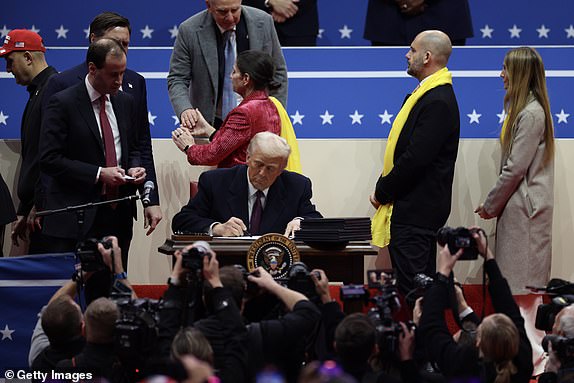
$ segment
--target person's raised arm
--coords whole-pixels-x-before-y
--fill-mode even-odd
[[[248,279],[267,291],[279,298],[285,305],[288,311],[292,311],[297,302],[309,300],[305,295],[293,290],[291,290],[277,283],[269,273],[263,267],[259,267],[255,270],[260,274],[257,276],[252,274],[248,276]]]

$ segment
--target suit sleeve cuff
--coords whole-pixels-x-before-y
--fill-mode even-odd
[[[97,184],[99,181],[101,170],[103,168],[99,167],[98,166],[98,170],[96,176],[95,184]]]
[[[209,234],[207,235],[213,236],[213,227],[218,224],[220,224],[220,222],[213,222],[209,227],[207,233]]]

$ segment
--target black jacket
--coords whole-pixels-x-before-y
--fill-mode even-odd
[[[247,165],[239,165],[232,168],[211,170],[201,174],[199,179],[197,195],[173,218],[172,225],[173,231],[182,231],[198,233],[207,232],[211,224],[215,222],[225,223],[232,217],[240,218],[249,228]],[[264,233],[283,233],[288,223],[296,217],[311,218],[318,218],[322,217],[311,202],[312,193],[311,182],[308,178],[293,172],[283,171],[269,188],[262,216],[260,231]]]
[[[412,109],[397,141],[394,154],[394,168],[385,176],[379,178],[375,191],[376,198],[382,204],[393,202],[392,223],[410,225],[436,230],[444,225],[450,213],[451,205],[452,185],[457,154],[460,130],[459,111],[452,85],[442,85],[430,90],[421,97]]]
[[[138,73],[127,68],[123,76],[122,87],[122,91],[132,96],[134,100],[135,109],[134,118],[132,122],[133,135],[137,141],[137,148],[140,154],[140,162],[133,166],[143,166],[146,170],[146,181],[150,180],[154,182],[155,188],[150,195],[150,205],[159,205],[159,198],[153,153],[152,149],[150,128],[148,119],[147,92],[145,79]],[[50,97],[60,91],[84,81],[84,79],[88,72],[88,64],[85,62],[51,77],[49,81],[46,85],[46,89],[42,101],[43,108],[47,107]],[[143,193],[143,184],[138,186],[140,193]]]
[[[478,348],[471,346],[464,347],[458,345],[453,339],[447,327],[443,312],[449,306],[448,295],[448,285],[438,278],[424,296],[423,311],[417,336],[423,339],[429,358],[437,363],[441,371],[447,378],[460,377],[480,377],[481,382],[493,382],[496,375],[495,366],[491,363],[485,363],[479,359]],[[515,324],[520,334],[519,352],[513,361],[519,372],[510,378],[512,383],[529,383],[533,369],[532,360],[532,350],[524,326],[524,321],[514,300],[507,282],[502,275],[495,260],[485,261],[484,267],[489,278],[489,292],[495,312],[506,314]]]
[[[39,146],[40,132],[42,120],[42,106],[41,102],[45,90],[45,86],[51,76],[58,72],[52,66],[48,66],[33,79],[27,89],[30,95],[22,118],[21,127],[21,155],[22,159],[18,183],[18,195],[20,202],[17,211],[18,215],[27,216],[33,205],[37,205],[40,209],[42,206],[42,201],[39,177]]]

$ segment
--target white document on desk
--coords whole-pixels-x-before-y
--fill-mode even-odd
[[[219,238],[227,240],[248,240],[253,241],[258,239],[262,236],[240,236],[236,237],[217,237]]]

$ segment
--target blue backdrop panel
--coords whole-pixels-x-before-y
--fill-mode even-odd
[[[297,136],[301,138],[385,138],[406,95],[417,86],[417,81],[406,74],[405,48],[359,48],[284,48],[290,79],[288,112],[292,117]],[[495,47],[464,47],[454,49],[449,66],[454,76],[454,86],[459,101],[461,124],[461,138],[493,138],[498,136],[504,91],[499,74],[507,48]],[[128,66],[144,75],[147,79],[149,108],[152,136],[156,138],[169,138],[176,123],[167,92],[166,76],[168,71],[171,49],[153,48],[142,48],[129,50]],[[574,57],[574,50],[566,47],[545,47],[539,49],[546,65],[551,103],[557,138],[573,138],[574,133],[569,126],[569,114],[574,112],[569,90],[574,86],[574,70],[570,70]],[[26,88],[16,85],[12,77],[3,72],[0,82],[0,138],[19,138],[20,120],[27,97]],[[48,61],[62,71],[84,60],[85,49],[48,49]],[[387,116],[386,120],[379,115]]]
[[[46,305],[50,298],[58,288],[70,279],[74,270],[75,258],[74,254],[54,254],[7,258],[0,258],[0,376],[4,376],[5,369],[27,369],[31,335],[37,320],[37,315],[43,305]]]

